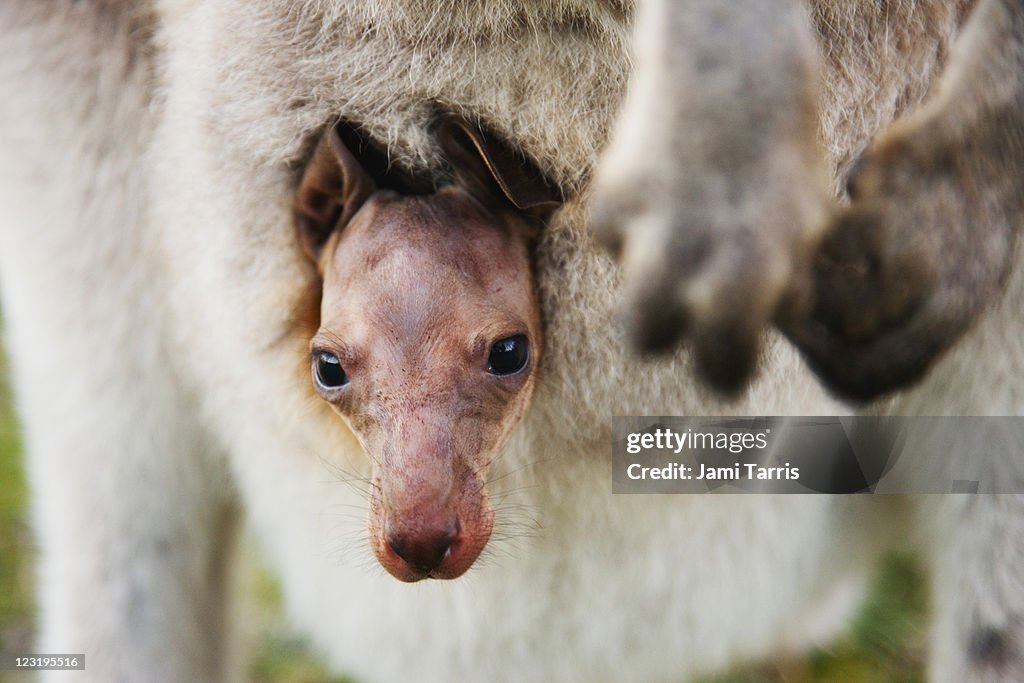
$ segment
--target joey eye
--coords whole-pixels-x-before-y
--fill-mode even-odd
[[[334,354],[326,351],[317,352],[315,367],[315,379],[317,384],[326,389],[333,389],[341,387],[348,383],[348,378],[344,370],[341,365],[339,358]]]
[[[525,367],[529,358],[529,352],[528,341],[525,335],[517,335],[496,341],[492,346],[488,358],[487,371],[492,374],[502,376],[517,373]]]

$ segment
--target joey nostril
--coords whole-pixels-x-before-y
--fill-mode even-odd
[[[385,539],[392,551],[414,569],[427,573],[441,565],[458,536],[459,526],[456,519],[434,528],[420,528],[415,532],[394,532],[389,524]]]
[[[403,544],[400,536],[389,532],[386,536],[388,544],[393,552],[400,557],[403,557]]]

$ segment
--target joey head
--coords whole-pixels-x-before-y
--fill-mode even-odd
[[[323,280],[319,330],[311,341],[309,362],[315,390],[346,422],[373,463],[368,525],[371,548],[384,568],[401,581],[459,577],[472,565],[490,538],[494,515],[486,490],[489,467],[530,402],[542,353],[541,326],[528,249],[532,223],[560,199],[535,170],[494,139],[449,116],[438,129],[440,141],[454,172],[453,182],[426,194],[413,194],[389,179],[375,178],[343,138],[345,126],[330,127],[318,145],[302,179],[294,206],[300,240]]]

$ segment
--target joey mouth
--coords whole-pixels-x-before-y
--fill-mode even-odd
[[[465,574],[473,565],[490,539],[494,521],[494,513],[486,493],[480,489],[480,495],[464,496],[456,506],[449,506],[439,511],[429,504],[406,510],[399,510],[377,499],[371,504],[368,522],[368,531],[371,548],[380,565],[393,577],[403,582],[412,583],[426,579],[453,580]]]

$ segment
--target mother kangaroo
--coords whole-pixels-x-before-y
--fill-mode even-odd
[[[862,401],[901,388],[868,410],[910,414],[1019,414],[1024,407],[1016,234],[1020,223],[1022,9],[1016,0],[886,2],[827,0],[658,1],[522,0],[219,0],[11,0],[0,5],[0,128],[0,292],[33,493],[32,516],[40,551],[38,652],[85,652],[77,681],[226,681],[245,677],[236,603],[237,536],[244,517],[283,583],[288,614],[336,669],[360,680],[677,681],[827,639],[844,625],[874,559],[894,542],[918,547],[930,571],[933,627],[929,677],[935,681],[1015,681],[1024,678],[1023,504],[1017,497],[882,498],[611,496],[609,444],[611,415],[822,415],[843,411],[817,382],[811,366],[836,395]],[[295,231],[292,208],[319,139],[339,119],[353,123],[385,154],[384,167],[439,186],[451,178],[437,133],[438,112],[449,112],[504,141],[568,198],[548,219],[529,256],[545,348],[531,402],[486,474],[493,530],[479,557],[454,580],[402,584],[378,566],[365,534],[372,463],[344,421],[317,394],[309,371],[324,284]],[[630,347],[670,353],[653,361],[636,359]]]

